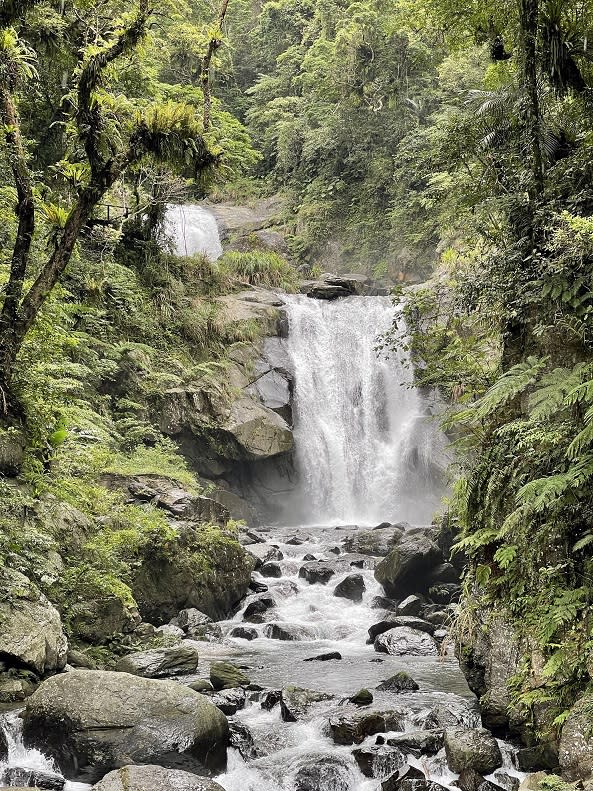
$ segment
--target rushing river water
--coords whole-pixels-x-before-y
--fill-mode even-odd
[[[443,439],[429,415],[431,405],[411,386],[411,370],[402,356],[385,357],[376,353],[377,338],[390,327],[399,309],[382,297],[352,297],[329,303],[294,296],[286,300],[290,331],[286,344],[295,380],[294,401],[296,457],[300,483],[289,503],[293,521],[301,526],[259,528],[259,542],[248,547],[261,559],[267,555],[278,564],[274,577],[253,574],[260,591],[249,594],[240,611],[222,626],[223,642],[202,643],[198,676],[208,678],[211,661],[226,659],[244,668],[252,683],[244,704],[230,719],[237,727],[246,726],[253,740],[245,749],[230,748],[228,770],[216,779],[226,791],[380,791],[382,780],[397,770],[397,755],[376,750],[377,735],[369,736],[356,748],[372,751],[365,776],[353,754],[353,747],[334,743],[329,725],[331,717],[356,717],[362,710],[347,700],[363,687],[371,691],[374,699],[367,711],[399,711],[398,733],[454,726],[476,727],[480,720],[476,702],[445,642],[440,656],[425,657],[378,654],[367,640],[369,626],[386,617],[373,570],[380,557],[353,551],[360,528],[403,519],[414,524],[428,523],[443,489],[438,475],[444,459]],[[214,216],[199,206],[171,207],[167,219],[179,255],[205,252],[215,259],[221,250]],[[41,753],[23,748],[16,711],[4,717],[4,728],[9,737],[9,761],[0,770],[27,766],[30,770],[53,771],[53,765]],[[294,722],[281,715],[281,706],[264,707],[266,690],[280,690],[290,684],[323,694],[322,699],[304,708]],[[408,754],[404,760],[444,786],[454,782],[441,750],[427,759]],[[400,694],[378,690],[379,683],[403,669],[419,684],[419,691]],[[324,584],[310,584],[298,574],[302,566],[312,559],[326,561],[334,576]],[[334,587],[355,571],[365,587],[360,602],[335,596]],[[245,608],[266,595],[272,605],[256,624],[245,620]],[[506,779],[496,775],[493,779],[512,789],[512,749],[502,743]],[[327,661],[305,661],[332,651],[341,657]],[[239,625],[250,630],[248,640],[232,634]],[[69,782],[67,791],[86,787]],[[197,677],[176,679],[185,684]]]

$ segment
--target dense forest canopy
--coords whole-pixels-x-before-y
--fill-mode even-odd
[[[592,646],[587,618],[593,604],[593,528],[593,4],[587,0],[512,0],[460,3],[453,0],[292,0],[209,2],[86,0],[4,0],[0,5],[1,224],[0,402],[6,448],[3,466],[33,488],[104,517],[111,507],[94,486],[98,470],[139,458],[177,469],[176,449],[155,430],[150,406],[165,388],[197,383],[218,392],[229,346],[252,338],[253,328],[221,324],[214,298],[244,280],[293,289],[298,266],[306,275],[338,266],[395,282],[428,281],[408,292],[407,312],[419,383],[439,390],[449,407],[449,427],[458,440],[457,484],[447,510],[461,532],[458,548],[468,555],[464,628],[471,632],[483,608],[500,613],[528,635],[524,666],[514,682],[515,704],[531,712],[544,739],[552,738],[577,695],[591,681],[585,660]],[[264,252],[260,261],[237,254],[216,265],[169,256],[160,236],[166,204],[207,196],[245,202],[280,193],[290,260]],[[120,518],[138,543],[128,554],[102,532],[72,562],[55,595],[67,602],[81,568],[108,573],[121,593],[134,554],[149,532],[165,545],[172,539],[158,518],[149,525],[122,507]],[[14,531],[0,548],[6,563],[18,555],[27,571],[47,544]],[[6,506],[10,519],[28,496]]]

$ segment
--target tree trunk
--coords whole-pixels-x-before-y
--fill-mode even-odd
[[[218,19],[216,34],[209,41],[206,53],[202,61],[201,80],[204,101],[203,122],[204,133],[209,130],[211,123],[211,110],[212,102],[211,89],[210,70],[212,58],[216,52],[221,47],[222,42],[220,37],[228,8],[229,0],[223,0]]]
[[[532,180],[532,188],[530,192],[530,197],[533,202],[543,193],[544,185],[544,169],[541,143],[540,112],[537,79],[537,43],[539,8],[539,0],[521,0],[521,20],[522,74],[526,103],[526,133],[529,143],[531,158]]]

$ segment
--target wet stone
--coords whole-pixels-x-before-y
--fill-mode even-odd
[[[271,710],[278,704],[279,704],[282,697],[282,690],[270,690],[264,694],[260,704],[261,708],[265,710]]]
[[[396,627],[405,627],[424,632],[432,635],[436,629],[435,625],[418,617],[410,616],[400,616],[398,607],[398,614],[372,625],[368,630],[369,638],[369,642],[373,642],[376,637]]]
[[[424,601],[421,597],[414,595],[409,595],[397,607],[398,615],[409,616],[418,616],[423,607]]]
[[[339,583],[334,590],[334,596],[344,598],[353,601],[358,602],[362,601],[363,594],[366,588],[362,575],[358,574],[351,574]]]
[[[414,780],[425,781],[425,775],[421,770],[408,764],[404,764],[400,769],[382,782],[381,787],[382,791],[398,791],[401,782],[405,779],[409,781]]]
[[[293,686],[288,686],[282,689],[280,700],[281,714],[283,722],[295,722],[302,718],[308,711],[313,704],[330,700],[334,697],[328,694]]]
[[[245,609],[243,616],[244,621],[255,623],[263,623],[267,618],[268,611],[276,606],[276,600],[269,594],[263,594],[258,598],[250,602]]]
[[[243,639],[251,641],[257,638],[258,634],[256,629],[248,627],[238,626],[233,629],[230,633],[231,637]]]
[[[311,584],[327,584],[331,578],[335,575],[335,570],[328,564],[321,562],[308,562],[299,569],[299,577],[304,579]]]
[[[404,671],[401,671],[380,683],[377,688],[379,690],[397,693],[418,691],[419,686],[409,674]]]
[[[304,659],[303,661],[307,662],[316,661],[320,661],[341,660],[342,656],[339,652],[335,651],[336,652],[330,652],[322,654],[317,656]]]
[[[13,787],[32,787],[40,789],[43,791],[62,791],[65,785],[65,778],[59,774],[55,773],[29,769],[25,767],[8,767],[0,777],[0,783]]]
[[[398,606],[397,602],[392,599],[382,596],[374,596],[371,602],[371,607],[374,609],[381,609],[389,611],[397,612]]]
[[[497,742],[490,732],[482,728],[470,729],[464,728],[445,729],[444,741],[447,763],[452,772],[458,773],[468,769],[473,769],[482,774],[489,774],[502,765],[502,755]]]
[[[401,751],[396,748],[387,746],[371,746],[373,747],[356,748],[352,753],[363,775],[369,778],[384,778],[391,775],[395,771],[405,764],[405,758]]]
[[[225,690],[209,696],[210,700],[227,716],[231,716],[237,713],[237,711],[245,707],[246,699],[246,692],[241,688]]]
[[[378,711],[364,712],[332,716],[329,720],[330,731],[334,742],[343,745],[360,744],[366,737],[380,733],[384,733],[388,731],[404,731],[406,712],[398,710],[384,711]]]
[[[210,668],[210,680],[215,690],[229,689],[249,684],[250,680],[244,672],[234,664],[227,662],[221,661],[219,662],[213,662]]]
[[[249,589],[256,593],[266,593],[269,589],[267,585],[256,580],[252,579],[249,584]]]
[[[367,689],[363,688],[349,698],[349,702],[354,704],[358,706],[366,706],[372,704],[374,699],[372,693]]]
[[[518,791],[520,784],[520,780],[518,777],[510,775],[505,772],[499,771],[494,773],[494,777],[497,784],[507,791]]]
[[[389,738],[386,743],[390,745],[395,746],[417,757],[424,755],[429,756],[436,755],[442,749],[444,740],[443,731],[434,729],[426,731],[409,731],[399,735]]]
[[[422,656],[434,656],[438,655],[438,648],[436,643],[430,635],[415,629],[410,628],[406,626],[393,628],[377,636],[374,642],[375,651],[397,656],[407,655]]]
[[[349,766],[340,757],[328,756],[317,757],[309,764],[298,769],[294,779],[294,791],[320,791],[324,789],[332,789],[332,791],[349,791],[352,787],[352,774]]]
[[[252,760],[258,757],[258,752],[254,742],[253,735],[246,725],[232,720],[229,724],[230,735],[229,738],[229,745],[238,750],[243,759],[247,761]]]
[[[278,562],[266,562],[260,567],[259,571],[262,576],[270,578],[281,578],[283,574],[281,567]]]
[[[480,773],[473,769],[469,768],[464,770],[459,774],[459,778],[455,781],[455,785],[461,789],[461,791],[496,791],[498,787],[494,784],[483,777]]]

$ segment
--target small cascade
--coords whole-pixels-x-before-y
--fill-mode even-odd
[[[43,786],[41,779],[45,777],[45,781],[52,780],[59,782],[61,778],[52,760],[48,758],[38,750],[24,746],[22,732],[22,722],[19,711],[14,710],[0,715],[0,730],[4,732],[8,746],[8,757],[6,761],[0,761],[0,784],[9,787],[23,787],[34,786],[38,783]],[[88,784],[65,781],[64,791],[85,791],[92,787]]]
[[[199,254],[205,254],[212,262],[222,255],[222,247],[217,223],[213,214],[204,207],[193,204],[168,205],[165,220],[165,234],[173,240],[175,255],[184,257]]]
[[[294,403],[296,459],[300,479],[296,507],[304,524],[327,524],[337,521],[353,524],[370,524],[385,521],[429,522],[443,493],[442,470],[445,465],[445,441],[436,423],[429,415],[430,404],[412,385],[412,369],[404,353],[379,353],[376,348],[380,337],[391,328],[396,317],[405,333],[401,311],[388,297],[351,297],[330,302],[299,296],[286,301],[289,323],[288,352],[292,362],[295,382]]]

